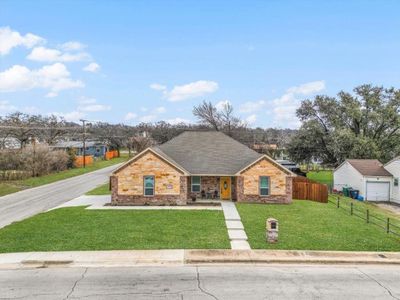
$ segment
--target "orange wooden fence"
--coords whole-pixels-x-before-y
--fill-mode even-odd
[[[75,159],[74,166],[77,167],[83,167],[84,157],[82,156],[76,156]],[[93,157],[92,155],[89,155],[85,156],[85,162],[86,166],[92,165],[93,163]]]
[[[118,151],[116,150],[109,150],[111,151],[107,151],[105,154],[105,158],[106,160],[110,160],[110,159],[118,157]]]
[[[328,186],[309,179],[301,176],[293,177],[292,194],[293,199],[308,200],[317,202],[328,203]]]

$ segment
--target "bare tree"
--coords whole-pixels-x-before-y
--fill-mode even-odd
[[[203,103],[193,108],[193,115],[198,118],[199,122],[202,124],[210,126],[217,131],[220,131],[221,127],[221,116],[216,107],[210,102],[203,101]]]

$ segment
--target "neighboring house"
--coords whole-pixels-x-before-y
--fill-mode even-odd
[[[60,149],[68,150],[69,149],[74,149],[77,156],[83,156],[83,155],[85,151],[85,155],[89,156],[100,157],[105,157],[107,150],[108,152],[108,148],[104,143],[93,141],[87,141],[85,144],[85,150],[84,152],[83,146],[83,142],[79,141],[64,141],[58,143],[53,146],[53,148]]]
[[[343,187],[350,187],[354,189],[359,190],[359,194],[366,200],[371,201],[389,201],[391,193],[391,185],[393,177],[391,173],[387,170],[386,170],[381,162],[375,159],[347,159],[338,167],[333,171],[334,183],[334,190],[342,191]]]
[[[391,196],[391,201],[395,202],[400,203],[400,185],[399,181],[400,175],[400,156],[399,156],[385,164],[384,168],[388,171],[393,175],[393,180],[391,190],[392,191]]]
[[[214,131],[186,131],[162,145],[147,148],[112,173],[111,177],[112,205],[186,205],[194,195],[198,198],[209,197],[244,202],[277,203],[290,203],[292,199],[292,178],[294,174],[266,155],[259,154],[246,146],[220,132]]]

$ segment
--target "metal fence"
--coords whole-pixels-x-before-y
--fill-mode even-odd
[[[338,208],[336,209],[341,209],[347,212],[350,216],[354,216],[366,221],[367,224],[371,224],[376,226],[386,231],[386,233],[396,235],[394,236],[400,237],[400,226],[394,223],[393,220],[388,217],[378,216],[370,213],[370,209],[360,209],[357,205],[352,202],[351,201],[349,205],[346,201],[342,200],[340,196],[329,196],[328,202],[333,204]]]

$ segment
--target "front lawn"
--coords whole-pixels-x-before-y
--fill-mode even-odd
[[[330,170],[324,170],[322,171],[311,171],[307,172],[307,178],[316,181],[320,183],[326,184],[329,186],[333,186],[333,172]]]
[[[107,184],[100,185],[95,188],[92,190],[86,193],[86,195],[107,195],[111,194],[111,192],[109,188],[109,183],[105,183]]]
[[[291,205],[273,205],[249,204],[241,203],[236,205],[238,209],[252,248],[257,249],[286,249],[309,250],[332,250],[355,251],[400,251],[400,238],[387,234],[384,229],[368,224],[363,220],[355,216],[350,216],[349,212],[341,209],[337,209],[335,205],[331,203],[326,204],[307,201],[295,200]],[[277,219],[279,223],[279,242],[275,244],[268,244],[265,240],[265,222],[268,217],[272,217]]]
[[[0,196],[2,196],[19,191],[25,189],[43,185],[46,184],[69,178],[87,173],[116,164],[126,161],[129,158],[126,156],[121,156],[121,157],[108,160],[103,160],[95,161],[92,165],[85,168],[74,168],[59,172],[43,176],[37,177],[32,177],[24,180],[4,181],[0,183]]]
[[[202,249],[211,248],[229,249],[230,245],[222,211],[188,210],[86,210],[82,206],[72,208],[63,208],[40,214],[20,222],[14,223],[0,230],[0,252],[53,251],[87,250],[163,249]]]

